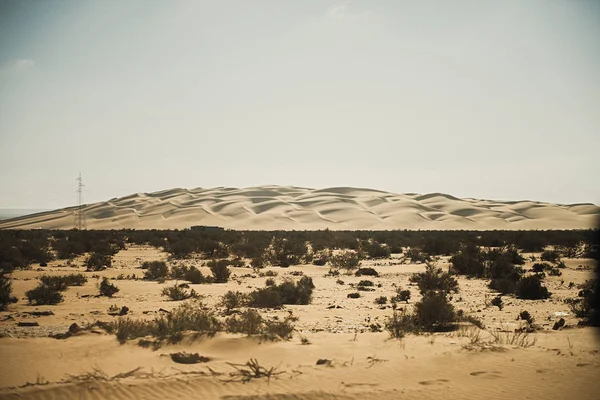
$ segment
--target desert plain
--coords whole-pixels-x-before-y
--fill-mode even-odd
[[[112,267],[99,272],[86,272],[83,255],[66,264],[64,260],[53,260],[46,266],[12,272],[14,295],[20,300],[0,314],[0,398],[7,399],[121,399],[138,398],[187,399],[438,399],[442,398],[533,399],[597,399],[600,388],[599,332],[596,328],[580,326],[563,299],[577,297],[577,286],[592,278],[593,259],[563,259],[562,276],[548,276],[543,283],[553,295],[546,300],[523,300],[505,295],[503,310],[490,304],[491,295],[485,280],[458,277],[459,292],[451,296],[450,304],[483,322],[483,330],[468,324],[447,332],[408,334],[401,339],[392,338],[385,328],[385,321],[393,314],[392,303],[376,304],[375,300],[384,295],[390,300],[401,286],[411,292],[411,299],[394,306],[409,309],[421,298],[417,287],[408,280],[413,274],[425,271],[425,263],[412,263],[400,254],[392,254],[390,258],[362,261],[361,267],[373,267],[380,276],[356,277],[353,272],[329,276],[330,266],[298,265],[285,268],[269,266],[258,271],[245,267],[232,267],[228,283],[188,284],[201,296],[199,300],[171,301],[161,295],[162,289],[177,283],[168,279],[161,283],[141,279],[143,262],[164,261],[169,265],[195,265],[206,275],[211,275],[202,259],[169,260],[168,254],[149,245],[130,245],[113,256]],[[228,290],[247,292],[264,287],[267,275],[276,282],[310,276],[315,284],[310,305],[285,305],[279,309],[258,309],[263,318],[291,319],[295,328],[290,339],[270,341],[256,336],[218,332],[214,337],[187,335],[177,344],[163,343],[157,348],[140,347],[139,339],[120,343],[114,335],[93,324],[97,321],[114,321],[119,318],[150,319],[185,303],[199,301],[220,318],[227,318],[220,299]],[[58,275],[79,272],[89,277],[84,286],[70,287],[64,292],[65,300],[57,305],[33,306],[26,303],[25,292],[36,286],[39,275]],[[235,372],[250,360],[255,360],[273,374],[245,380]],[[525,322],[516,318],[523,309],[531,313],[537,327],[510,344]],[[210,361],[194,364],[175,363],[169,355],[179,352],[197,353]],[[121,290],[112,297],[98,296],[98,284],[106,276]],[[366,277],[374,283],[372,291],[360,291],[360,298],[347,298]],[[48,335],[65,334],[73,323],[83,329],[75,334],[59,339]],[[447,271],[449,257],[436,257],[435,264]],[[109,309],[118,310],[127,306],[127,316],[109,315]],[[551,328],[562,317],[566,324],[556,331]],[[489,332],[503,332],[495,340]],[[534,262],[528,260],[523,268],[530,269]],[[540,254],[522,254],[526,259]],[[25,322],[37,326],[18,326]]]

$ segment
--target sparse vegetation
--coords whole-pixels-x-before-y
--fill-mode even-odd
[[[377,277],[378,276],[378,272],[374,269],[369,267],[367,268],[360,268],[355,272],[355,276],[373,276]]]
[[[198,298],[199,296],[197,292],[193,288],[189,293],[183,286],[176,284],[175,285],[166,287],[162,289],[161,295],[167,297],[173,301],[180,301],[185,300],[191,298]]]
[[[87,278],[85,275],[78,273],[80,274],[56,275],[53,276],[49,275],[41,275],[39,278],[41,282],[49,287],[59,291],[63,291],[67,289],[68,286],[83,286],[87,282]]]
[[[444,271],[433,263],[428,262],[426,266],[426,271],[422,273],[413,274],[410,279],[411,283],[416,283],[422,295],[423,294],[429,291],[436,291],[445,293],[452,292],[458,292],[458,281],[448,273]]]
[[[396,300],[400,302],[403,302],[401,301],[408,303],[411,297],[411,293],[410,290],[402,290],[400,287],[397,292]]]
[[[115,333],[120,343],[137,338],[151,336],[163,340],[167,340],[173,343],[179,342],[182,338],[185,331],[191,331],[203,334],[213,335],[222,329],[222,324],[216,317],[212,311],[203,309],[201,303],[195,302],[187,302],[172,310],[169,313],[161,315],[152,320],[136,320],[129,318],[120,318],[116,322],[103,325],[107,331]]]
[[[89,255],[85,262],[86,267],[90,271],[99,271],[111,267],[112,263],[112,258],[110,254],[105,254],[94,252]]]
[[[523,299],[528,299],[532,300],[549,298],[551,294],[546,287],[541,284],[541,278],[537,275],[530,275],[522,278],[518,283],[516,289],[516,297]]]
[[[360,293],[356,292],[351,293],[347,294],[347,298],[349,298],[354,299],[359,298],[361,297]]]
[[[210,269],[213,275],[214,283],[226,283],[229,279],[231,272],[228,267],[230,263],[228,260],[210,260],[207,265]]]
[[[375,299],[375,304],[383,305],[387,303],[388,299],[386,296],[381,296]]]
[[[111,297],[118,292],[119,292],[120,289],[110,282],[108,278],[104,277],[101,282],[99,286],[99,291],[101,296]]]
[[[144,277],[145,280],[164,281],[169,275],[169,269],[165,262],[161,261],[152,261],[148,262],[144,262],[141,267],[141,268],[145,270]]]
[[[261,289],[256,290],[250,294],[250,299],[249,306],[260,308],[278,308],[285,304],[305,305],[310,303],[314,286],[312,278],[308,277],[302,277],[298,282],[288,279],[278,285],[269,286]]]
[[[41,283],[35,288],[30,290],[25,293],[28,300],[30,304],[37,305],[54,305],[59,303],[64,300],[63,296],[60,291],[54,288],[48,286],[42,283]]]
[[[329,261],[332,267],[341,269],[350,270],[360,267],[360,258],[358,253],[354,251],[344,251],[337,254],[331,256]]]
[[[247,306],[250,300],[248,295],[238,291],[227,291],[222,297],[220,303],[221,306],[225,307],[227,313],[229,313],[233,310],[238,308]]]
[[[504,305],[503,301],[501,296],[496,296],[496,297],[492,299],[491,304],[492,306],[496,306],[501,311]]]
[[[17,298],[12,295],[12,281],[10,277],[0,272],[0,311],[4,311],[7,310],[9,304],[17,302]]]

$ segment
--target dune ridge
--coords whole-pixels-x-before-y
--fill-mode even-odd
[[[342,187],[315,189],[287,186],[261,186],[245,188],[231,188],[227,187],[186,189],[182,188],[169,189],[150,193],[138,193],[84,206],[88,229],[182,229],[197,225],[209,225],[242,230],[314,230],[319,229],[346,230],[386,230],[401,229],[452,230],[456,229],[475,230],[501,229],[506,230],[537,229],[586,229],[595,227],[600,216],[600,207],[590,203],[559,204],[530,201],[501,201],[467,198],[462,199],[443,193],[418,194],[414,193],[398,194],[363,188]],[[0,229],[70,229],[73,225],[75,206],[0,221]]]

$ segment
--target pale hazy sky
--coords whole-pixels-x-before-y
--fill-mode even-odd
[[[250,186],[272,184],[309,187],[356,186],[399,192],[443,192],[462,197],[600,203],[599,155],[600,135],[600,0],[428,1],[372,0],[174,1],[170,0],[24,1],[1,0],[0,5],[0,208],[56,208],[75,204],[76,175],[83,173],[86,202],[176,187]]]

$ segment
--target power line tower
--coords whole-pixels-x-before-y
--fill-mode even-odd
[[[83,197],[82,195],[83,191],[83,187],[82,178],[80,173],[77,179],[78,183],[78,191],[77,189],[78,197],[78,204],[75,213],[74,229],[81,230],[86,230],[86,220],[85,213],[83,209]]]

